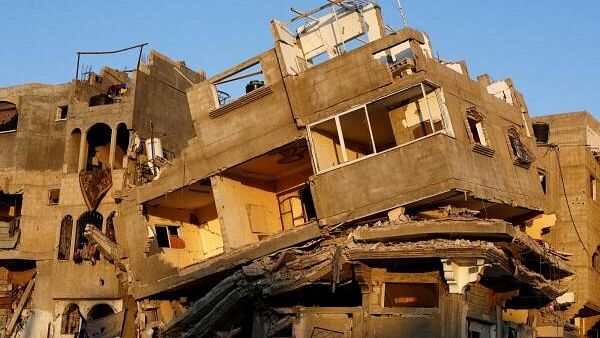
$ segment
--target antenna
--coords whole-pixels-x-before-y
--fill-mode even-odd
[[[400,0],[396,0],[398,8],[400,12],[401,18],[403,22],[403,24],[405,28],[408,27],[406,16],[406,14],[404,8],[401,3]]]

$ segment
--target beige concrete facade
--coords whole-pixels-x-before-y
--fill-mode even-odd
[[[103,337],[399,337],[537,337],[546,329],[535,320],[565,292],[564,279],[575,273],[562,252],[525,234],[528,224],[559,205],[550,203],[540,181],[540,171],[551,171],[543,151],[537,148],[525,101],[510,79],[494,81],[486,74],[473,80],[464,61],[450,62],[436,58],[428,35],[413,29],[389,30],[377,4],[334,1],[284,22],[272,20],[274,47],[210,78],[156,52],[133,73],[108,68],[61,86],[30,85],[0,89],[0,113],[18,111],[18,129],[0,134],[0,201],[15,204],[1,210],[7,233],[0,245],[11,246],[0,251],[6,277],[0,280],[0,291],[21,290],[4,311],[8,335],[23,334],[38,337],[72,337],[82,332]],[[566,322],[557,322],[565,337],[574,326]],[[51,188],[61,191],[57,204],[52,197]],[[67,105],[69,115],[54,121],[62,112]]]

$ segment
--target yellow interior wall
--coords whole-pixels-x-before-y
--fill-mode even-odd
[[[555,224],[557,219],[555,214],[544,214],[532,220],[531,224],[526,227],[526,233],[530,236],[535,239],[542,239],[542,229],[547,227],[551,227]]]
[[[153,207],[149,207],[148,223],[152,226],[159,225],[175,225],[179,226],[179,234],[185,243],[185,249],[162,248],[161,258],[167,262],[177,267],[184,267],[209,257],[219,254],[223,252],[223,240],[221,234],[219,221],[214,204],[194,211],[184,209],[180,209]],[[189,223],[190,213],[193,212],[203,224],[197,225]]]
[[[223,224],[222,230],[227,242],[228,248],[236,248],[246,244],[257,242],[259,233],[253,232],[251,228],[251,221],[248,214],[248,210],[251,209],[255,220],[260,219],[264,220],[265,224],[259,224],[260,228],[262,234],[271,234],[280,232],[282,227],[279,214],[279,207],[275,193],[247,185],[239,181],[229,178],[221,176],[212,178],[213,186],[213,190],[218,211]]]
[[[344,162],[342,152],[341,145],[336,142],[332,137],[324,133],[311,129],[311,135],[313,146],[316,156],[319,169],[322,170],[332,167]],[[365,156],[363,153],[350,149],[347,144],[346,151],[348,162]]]

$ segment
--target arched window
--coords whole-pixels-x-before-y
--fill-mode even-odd
[[[108,169],[109,165],[110,151],[110,145],[112,129],[107,125],[103,123],[97,123],[88,130],[86,139],[87,143],[87,151],[86,170],[91,171],[99,169]]]
[[[115,313],[115,312],[112,307],[107,304],[101,303],[93,306],[89,311],[87,317],[88,320],[97,320],[106,317]]]
[[[512,153],[516,158],[516,162],[527,165],[531,164],[535,159],[533,155],[526,147],[522,142],[518,130],[514,127],[510,127],[508,130],[508,138]]]
[[[16,131],[18,122],[18,113],[16,105],[12,103],[4,101],[0,101],[0,132]]]
[[[105,231],[106,236],[112,241],[116,243],[116,235],[114,225],[114,221],[115,213],[113,210],[107,218],[106,224]]]
[[[60,229],[60,233],[58,250],[58,254],[57,258],[60,260],[70,260],[70,251],[72,235],[73,223],[73,219],[71,215],[67,215],[62,218]]]
[[[81,319],[79,308],[76,304],[69,304],[65,309],[62,315],[61,322],[61,334],[78,334],[80,329]]]
[[[127,153],[128,148],[129,144],[129,131],[124,123],[122,123],[117,126],[116,145],[114,155],[114,161],[113,161],[115,169],[123,169],[123,163],[124,157]]]
[[[77,264],[84,260],[92,260],[94,263],[99,257],[99,253],[96,247],[96,245],[89,243],[88,239],[84,236],[86,226],[89,224],[95,226],[97,229],[102,230],[103,216],[99,213],[95,211],[87,211],[80,216],[77,221],[76,228],[74,255],[73,259]]]
[[[484,146],[488,146],[488,141],[484,129],[483,124],[484,118],[482,114],[478,112],[475,107],[467,108],[467,123],[469,135],[472,142]]]
[[[75,173],[78,171],[79,161],[79,152],[81,141],[81,136],[82,134],[80,129],[76,128],[71,133],[68,145],[66,163],[67,161],[67,173]]]

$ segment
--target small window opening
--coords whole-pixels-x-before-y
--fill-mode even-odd
[[[240,97],[250,93],[260,88],[265,86],[265,79],[260,62],[257,62],[218,81],[214,83],[217,95],[219,106],[223,106],[228,104]]]
[[[433,308],[438,307],[438,285],[433,283],[385,283],[384,302],[384,307],[401,307],[424,308]]]
[[[124,164],[125,158],[129,144],[130,133],[125,124],[122,123],[117,126],[116,145],[114,153],[113,169],[122,169]]]
[[[155,226],[157,242],[158,246],[162,248],[168,248],[181,249],[185,248],[185,244],[183,240],[180,236],[180,230],[178,226],[168,225],[158,225]]]
[[[56,120],[63,120],[67,118],[68,116],[68,105],[63,105],[65,106],[58,106],[57,109],[56,116]]]
[[[60,189],[50,189],[48,193],[48,204],[51,205],[55,205],[59,204],[60,194]]]
[[[67,215],[62,218],[60,229],[60,234],[57,259],[62,260],[70,260],[72,232],[73,226],[73,219],[71,215]]]
[[[594,176],[590,176],[590,196],[595,202],[597,199],[597,188],[596,179]]]
[[[5,132],[16,131],[18,122],[18,113],[16,105],[10,102],[0,101],[0,132]]]
[[[116,234],[115,230],[114,223],[115,212],[113,210],[107,218],[106,222],[105,233],[106,235],[111,241],[116,243]]]
[[[469,130],[472,142],[479,145],[486,146],[488,145],[487,140],[485,136],[483,125],[483,117],[477,112],[471,109],[467,114],[467,119]]]
[[[548,193],[547,192],[547,181],[545,173],[541,171],[539,171],[538,174],[541,186],[544,194]]]
[[[4,229],[4,230],[8,229],[8,236],[11,237],[15,236],[20,230],[20,225],[21,211],[23,198],[22,194],[5,194],[0,191],[0,223]]]
[[[522,142],[519,134],[516,129],[511,127],[508,132],[508,137],[512,152],[515,157],[517,162],[528,165],[532,163],[535,159],[534,157],[528,150]]]
[[[598,251],[596,251],[592,256],[592,266],[594,269],[598,269],[600,266],[600,257]]]

